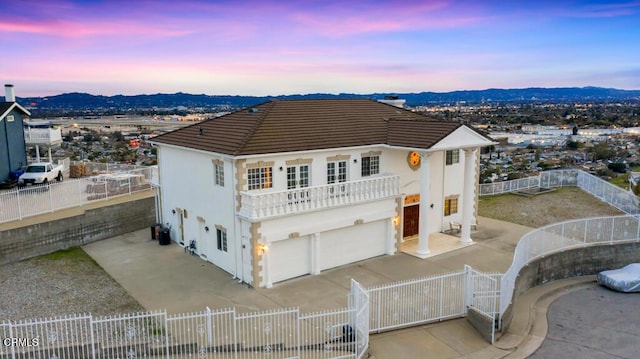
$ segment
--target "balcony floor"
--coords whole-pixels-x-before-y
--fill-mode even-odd
[[[418,245],[418,235],[406,238],[400,247],[400,251],[418,258],[425,259],[459,249],[473,245],[477,242],[465,243],[461,243],[459,237],[443,233],[433,233],[429,235],[429,247],[430,253],[425,255],[419,254],[417,253]]]

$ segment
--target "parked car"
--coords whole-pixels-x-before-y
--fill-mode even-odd
[[[63,181],[63,171],[64,169],[62,165],[56,165],[46,162],[40,162],[28,165],[24,173],[18,178],[18,185],[23,186],[39,184],[46,184],[55,180],[59,181]]]

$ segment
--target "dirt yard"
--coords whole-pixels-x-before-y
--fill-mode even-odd
[[[44,318],[74,314],[92,314],[98,316],[112,314],[145,311],[127,292],[81,249],[77,248],[57,252],[43,256],[0,266],[0,318],[0,323],[5,320],[14,320],[37,318]]]
[[[564,187],[551,192],[528,197],[512,194],[479,197],[478,215],[519,224],[535,228],[558,222],[574,219],[603,216],[620,215],[625,214],[577,188]]]

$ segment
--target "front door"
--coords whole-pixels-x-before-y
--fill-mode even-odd
[[[403,216],[404,217],[403,224],[403,238],[414,236],[418,234],[419,230],[419,205],[413,205],[404,207],[404,211]]]

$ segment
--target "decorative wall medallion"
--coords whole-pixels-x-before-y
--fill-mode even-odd
[[[409,166],[412,170],[416,170],[420,167],[421,161],[420,155],[419,153],[415,151],[410,151],[407,157],[407,161]]]

